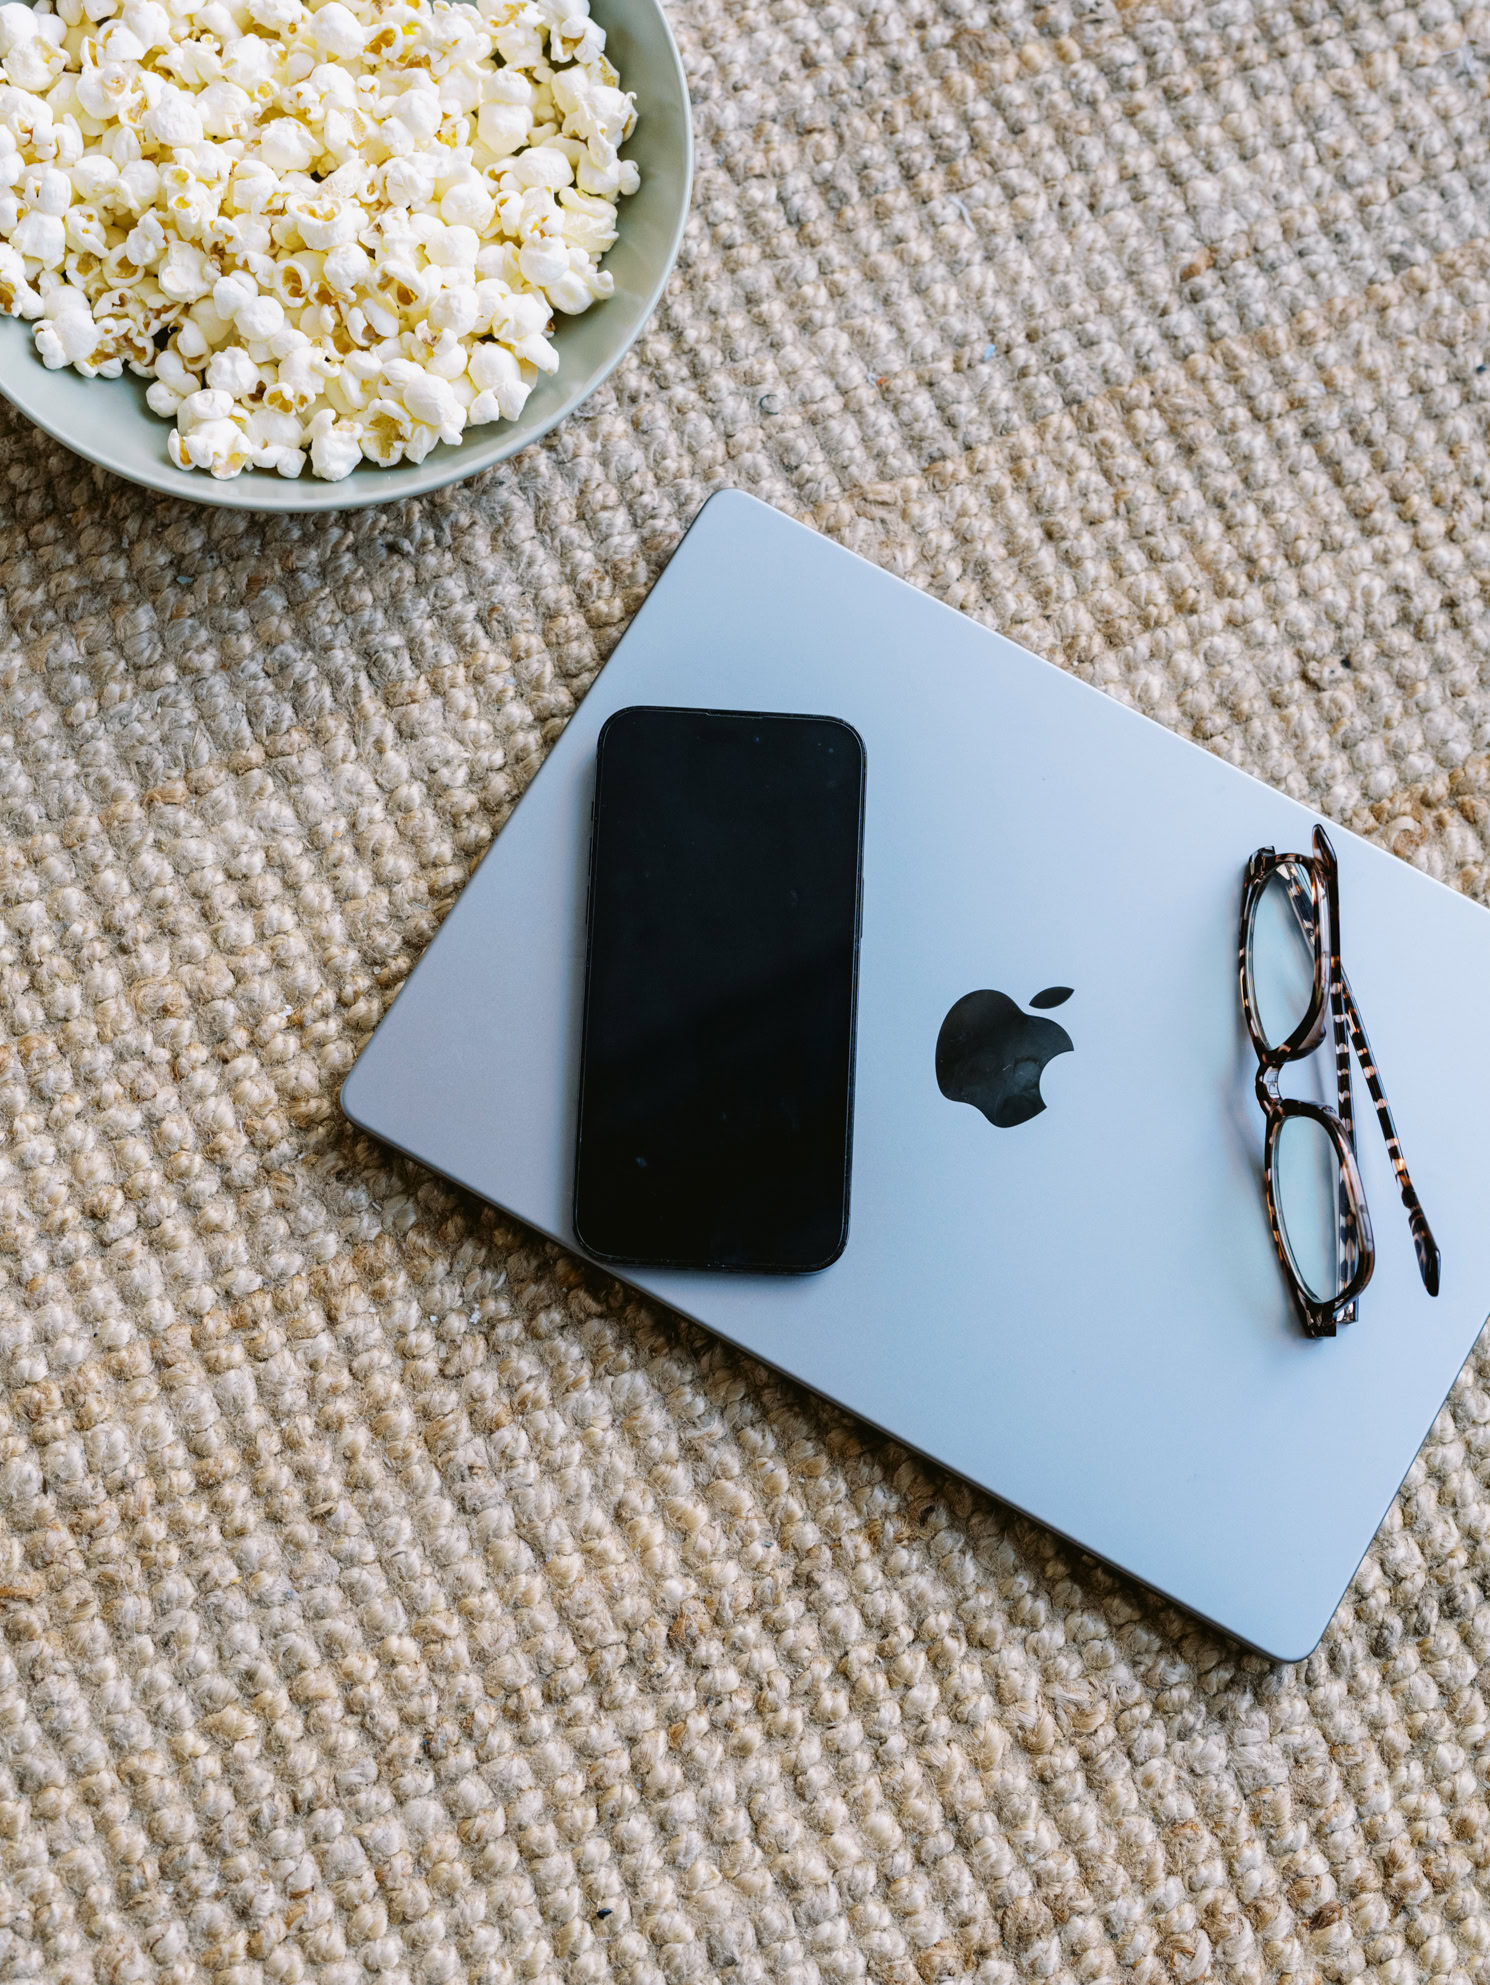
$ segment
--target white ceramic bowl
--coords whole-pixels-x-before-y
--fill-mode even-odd
[[[492,466],[536,441],[575,408],[606,378],[634,341],[655,307],[678,253],[691,193],[693,154],[689,101],[682,63],[660,0],[592,0],[592,13],[607,32],[607,52],[638,105],[638,124],[622,155],[636,161],[642,178],[639,192],[619,204],[619,237],[602,264],[615,279],[615,294],[577,318],[560,317],[554,339],[561,361],[558,373],[540,379],[517,422],[500,421],[471,431],[455,446],[439,444],[422,463],[383,469],[364,463],[339,482],[318,482],[307,467],[297,481],[252,468],[227,481],[172,466],[166,444],[172,425],[147,409],[144,382],[127,373],[117,380],[85,379],[69,370],[48,371],[36,355],[30,324],[0,316],[0,392],[37,426],[78,454],[135,483],[192,501],[253,511],[299,512],[341,509],[415,497]]]

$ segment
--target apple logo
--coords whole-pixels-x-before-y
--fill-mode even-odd
[[[935,1063],[938,1086],[947,1099],[976,1107],[996,1127],[1009,1128],[1027,1121],[1047,1108],[1039,1087],[1045,1066],[1058,1055],[1073,1051],[1073,1042],[1060,1024],[1025,1012],[1003,992],[985,989],[968,992],[951,1007],[942,1024],[936,1044]],[[1030,1000],[1031,1007],[1048,1009],[1066,1002],[1074,989],[1058,986],[1045,989]]]

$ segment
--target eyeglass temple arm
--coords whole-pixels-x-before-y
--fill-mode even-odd
[[[1361,1016],[1342,964],[1335,963],[1332,992],[1337,987],[1352,1042],[1371,1096],[1408,1217],[1421,1278],[1430,1296],[1439,1294],[1441,1262],[1440,1252],[1408,1170],[1395,1123]],[[1343,1061],[1343,1070],[1337,1067],[1341,1119],[1353,1144],[1353,1110],[1348,1053],[1342,1054],[1337,1039],[1337,1062]],[[1286,885],[1291,904],[1307,941],[1314,943],[1313,904],[1289,877]],[[1354,1304],[1350,1314],[1346,1320],[1354,1320]]]
[[[1340,985],[1341,976],[1332,958],[1329,979],[1329,1004],[1334,1051],[1337,1092],[1337,1113],[1352,1151],[1356,1149],[1350,1040],[1344,1000]],[[1283,871],[1284,884],[1293,914],[1306,943],[1318,954],[1318,938],[1313,897],[1301,888],[1294,874]],[[1336,1241],[1343,1272],[1351,1251],[1353,1222],[1345,1194],[1341,1192]],[[1340,1310],[1336,1323],[1346,1325],[1357,1320],[1358,1306],[1354,1300]]]
[[[1351,1060],[1351,1046],[1342,977],[1337,951],[1331,958],[1330,1007],[1335,1053],[1337,1089],[1337,1109],[1351,1152],[1357,1151]],[[1339,1243],[1342,1265],[1348,1260],[1355,1223],[1348,1196],[1342,1187],[1339,1197]],[[1341,1323],[1353,1323],[1358,1317],[1358,1305],[1353,1300],[1341,1314]]]
[[[1439,1293],[1441,1256],[1409,1172],[1393,1117],[1358,1008],[1343,968],[1338,978],[1353,1043],[1378,1118],[1408,1218],[1422,1280],[1430,1296]]]

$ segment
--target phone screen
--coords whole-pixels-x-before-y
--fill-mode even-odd
[[[801,1272],[826,1267],[845,1247],[848,1221],[864,771],[863,745],[851,726],[830,717],[631,707],[611,716],[598,739],[575,1207],[576,1236],[591,1254],[620,1262],[750,1271]]]

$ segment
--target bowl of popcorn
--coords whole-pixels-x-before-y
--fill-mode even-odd
[[[679,249],[692,184],[691,124],[683,65],[657,0],[523,0],[14,0],[0,6],[0,392],[69,449],[141,485],[186,499],[254,510],[331,510],[420,495],[512,456],[576,408],[619,362],[653,311]]]

